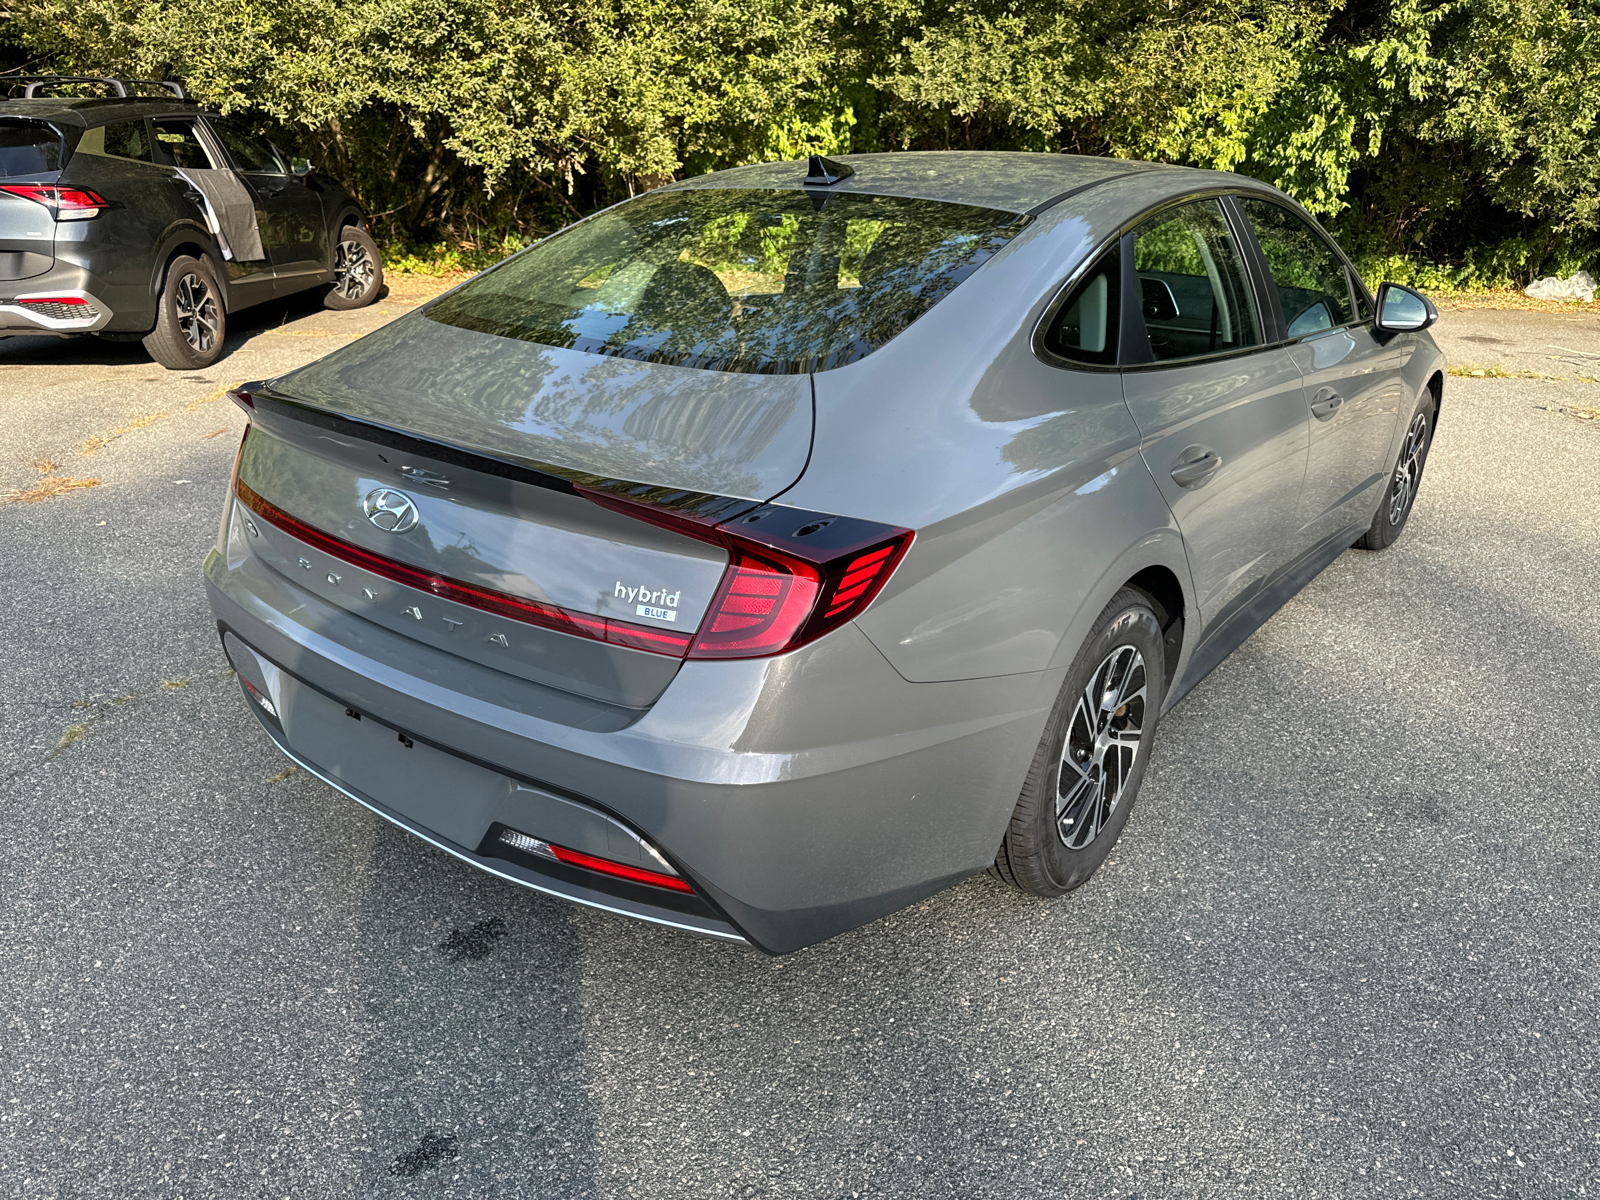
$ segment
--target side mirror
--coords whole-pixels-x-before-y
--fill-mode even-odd
[[[291,171],[294,176],[299,177],[304,177],[309,175],[313,169],[311,162],[307,159],[302,157],[296,157],[291,159]]]
[[[1417,332],[1426,329],[1438,320],[1438,312],[1431,302],[1414,290],[1391,282],[1384,282],[1378,290],[1375,325],[1378,330],[1385,333]]]

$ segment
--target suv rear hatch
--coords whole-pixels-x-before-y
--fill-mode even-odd
[[[54,266],[55,219],[48,205],[0,189],[0,280],[21,280],[45,274]],[[65,141],[62,132],[47,122],[0,116],[0,186],[24,184],[52,184],[58,179],[65,154]]]

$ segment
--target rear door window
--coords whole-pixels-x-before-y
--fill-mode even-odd
[[[153,118],[150,122],[154,135],[154,148],[157,162],[182,169],[213,169],[217,168],[199,135],[196,123],[192,118],[168,118]]]
[[[1262,344],[1261,327],[1240,253],[1218,200],[1198,201],[1160,213],[1134,230],[1135,275],[1152,358],[1157,361],[1193,358],[1234,351]]]
[[[1324,238],[1297,214],[1269,201],[1244,197],[1239,202],[1255,234],[1267,264],[1289,339],[1348,324],[1356,319],[1345,264]]]
[[[871,354],[938,302],[1025,227],[1027,218],[1011,212],[928,200],[846,193],[814,197],[797,189],[662,189],[587,219],[459,288],[424,311],[435,321],[502,336],[601,354],[727,371],[795,374],[841,366]]]
[[[212,119],[210,124],[234,161],[235,168],[242,172],[255,173],[286,174],[287,170],[279,154],[271,142],[257,134],[241,123],[230,119]]]
[[[50,125],[35,121],[0,120],[0,177],[26,176],[59,170],[62,166],[63,142],[61,134]]]

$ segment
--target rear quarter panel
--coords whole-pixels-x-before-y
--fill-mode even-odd
[[[1094,204],[1073,202],[1041,215],[1009,247],[886,347],[848,367],[816,374],[817,427],[811,466],[782,502],[885,521],[918,530],[913,550],[859,626],[901,674],[916,683],[1046,671],[1069,663],[1106,602],[1129,577],[1148,566],[1166,566],[1193,596],[1180,535],[1138,452],[1139,433],[1124,403],[1119,374],[1048,366],[1032,352],[1033,328],[1060,287],[1152,189],[1205,186],[1190,175],[1169,182],[1163,174],[1154,185],[1116,180],[1087,192]]]
[[[165,260],[164,249],[183,240],[172,236],[181,228],[187,228],[187,239],[208,244],[212,241],[204,228],[180,206],[180,195],[167,171],[155,166],[97,154],[79,153],[71,160],[61,182],[93,190],[115,205],[92,221],[62,222],[57,226],[57,256],[87,269],[96,278],[95,290],[116,313],[110,329],[149,329],[155,322],[155,295]]]

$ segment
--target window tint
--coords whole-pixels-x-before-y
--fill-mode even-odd
[[[871,353],[916,320],[1000,249],[1027,223],[1015,213],[927,200],[843,193],[814,198],[797,190],[709,189],[658,190],[586,220],[475,279],[423,311],[433,320],[500,336],[589,352],[725,371],[793,374],[845,365]]]
[[[0,177],[30,175],[60,169],[62,141],[59,134],[49,126],[38,122],[0,120]]]
[[[113,156],[147,162],[153,161],[146,126],[143,120],[112,123],[103,129],[103,153]]]
[[[1135,269],[1140,289],[1140,300],[1153,358],[1159,361],[1220,353],[1260,344],[1260,328],[1243,264],[1218,200],[1206,200],[1164,212],[1139,227],[1134,234]]]
[[[1255,198],[1240,201],[1255,233],[1267,263],[1289,337],[1298,337],[1351,322],[1354,318],[1350,290],[1343,262],[1327,243],[1303,218],[1276,204]]]
[[[154,131],[156,160],[164,165],[196,169],[212,169],[214,165],[198,136],[194,121],[187,118],[154,118],[150,123]]]
[[[287,173],[283,162],[270,142],[236,121],[225,119],[213,119],[211,125],[233,159],[238,170],[246,172],[281,174]]]
[[[1120,253],[1114,247],[1077,286],[1065,305],[1056,316],[1044,339],[1045,348],[1069,360],[1099,365],[1114,365],[1117,357],[1121,283]]]

